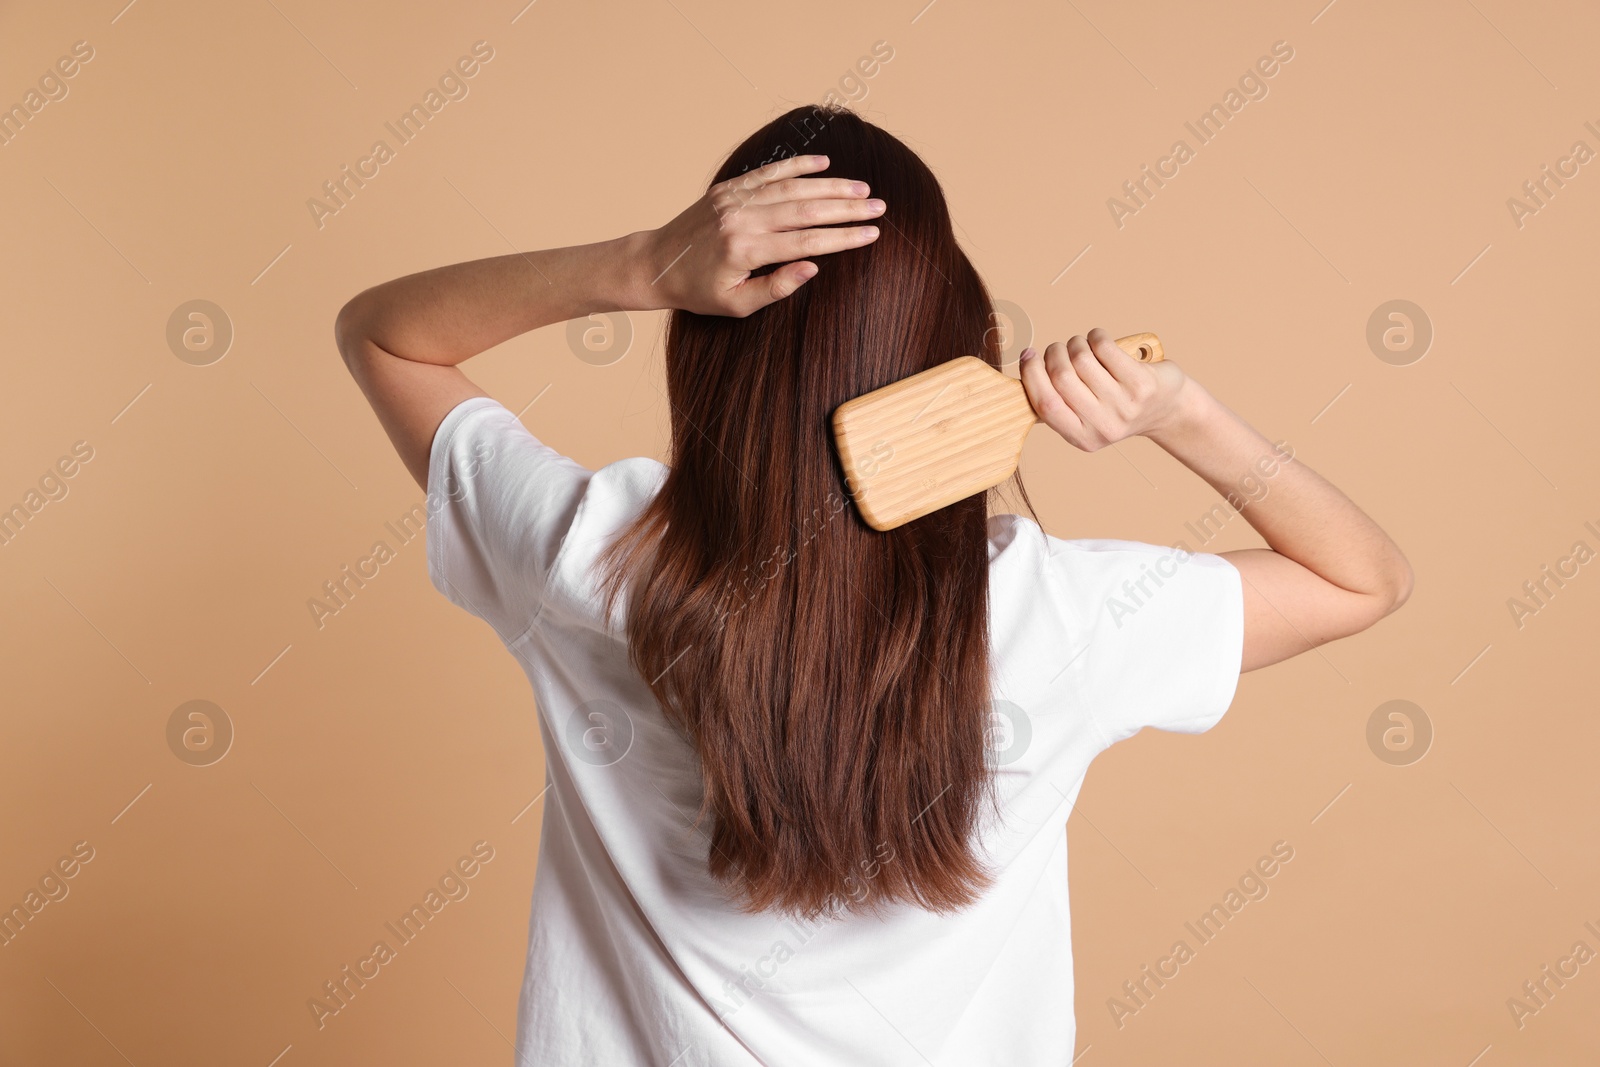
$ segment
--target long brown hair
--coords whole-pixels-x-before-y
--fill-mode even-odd
[[[631,661],[698,754],[704,789],[700,819],[711,816],[709,870],[748,912],[774,909],[811,918],[840,909],[859,913],[902,901],[944,913],[970,904],[991,881],[974,839],[986,806],[998,810],[986,739],[991,716],[986,494],[978,494],[890,531],[875,532],[854,510],[831,437],[831,414],[845,400],[960,355],[974,354],[1000,367],[1000,340],[989,292],[955,239],[943,192],[931,170],[904,143],[845,108],[806,106],[776,118],[736,147],[711,185],[788,155],[826,153],[829,174],[864,180],[887,204],[876,242],[816,258],[820,272],[794,294],[742,319],[672,311],[664,347],[672,437],[670,470],[659,493],[601,557],[608,616],[625,574],[631,575],[627,620]]]

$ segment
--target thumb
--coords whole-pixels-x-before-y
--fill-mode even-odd
[[[818,273],[819,267],[814,263],[807,260],[788,264],[758,279],[753,279],[746,283],[753,305],[749,310],[752,312],[791,295]]]

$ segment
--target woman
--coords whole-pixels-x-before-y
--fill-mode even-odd
[[[548,781],[516,1047],[525,1064],[1048,1064],[1072,1060],[1074,1030],[1064,825],[1092,757],[1145,726],[1198,733],[1220,720],[1240,675],[1372,625],[1407,599],[1412,572],[1395,544],[1336,488],[1273,446],[1172,362],[1138,364],[1099,330],[1023,354],[1020,378],[1042,421],[1084,451],[1144,434],[1229,498],[1271,476],[1244,512],[1270,547],[1208,554],[1120,540],[1058,540],[1018,514],[989,515],[983,493],[882,534],[856,515],[830,440],[830,412],[845,400],[964,353],[1000,363],[987,290],[956,243],[938,181],[906,145],[843,108],[796,108],[734,150],[703,197],[663,227],[607,241],[457,264],[390,281],[351,299],[335,324],[340,351],[408,468],[427,491],[430,580],[455,603],[489,622],[526,670],[535,694]],[[465,359],[526,331],[595,312],[671,309],[665,350],[673,463],[631,457],[591,472],[543,443],[456,368]]]

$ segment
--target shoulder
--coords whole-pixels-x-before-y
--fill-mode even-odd
[[[989,545],[991,562],[1013,557],[1049,561],[1051,568],[1059,571],[1086,573],[1116,569],[1163,554],[1186,554],[1185,549],[1161,546],[1132,540],[1104,538],[1063,539],[1048,534],[1032,518],[1012,513],[990,515],[988,522]]]
[[[1149,726],[1197,733],[1217,722],[1233,698],[1241,660],[1243,624],[1241,578],[1236,568],[1221,555],[1190,551],[1184,544],[1162,545],[1116,538],[1061,539],[1047,535],[1031,520],[1018,516],[997,516],[991,522],[992,585],[997,647],[1012,653],[1019,680],[1035,672],[1072,689],[1109,744]]]
[[[1120,538],[1059,538],[1048,534],[1029,517],[1002,513],[990,517],[989,534],[992,598],[1000,615],[1015,611],[1030,615],[1043,608],[1063,630],[1083,634],[1106,622],[1120,631],[1126,619],[1152,601],[1160,600],[1165,610],[1189,610],[1240,583],[1236,569],[1222,556],[1190,550],[1182,544],[1162,545]]]
[[[1128,573],[1154,569],[1164,576],[1176,572],[1177,565],[1198,562],[1202,568],[1232,567],[1226,560],[1213,554],[1192,552],[1181,541],[1174,545],[1163,545],[1127,539],[1107,538],[1062,539],[1048,534],[1030,517],[1006,513],[991,515],[989,519],[989,542],[991,563],[1009,556],[1045,561],[1053,574],[1084,579],[1122,576]]]
[[[648,457],[630,457],[592,470],[540,440],[508,409],[488,396],[471,397],[452,408],[436,431],[430,455],[427,512],[430,576],[435,587],[460,606],[486,620],[508,641],[525,632],[549,601],[583,594],[564,579],[563,560],[586,561],[598,553],[601,543],[638,513],[659,487],[667,467]]]
[[[609,630],[620,629],[626,603],[626,586],[614,609],[613,618],[602,620],[601,573],[596,566],[602,553],[635,521],[661,489],[670,467],[655,458],[639,456],[614,461],[595,470],[588,480],[564,534],[550,574],[550,607],[567,622]]]
[[[636,517],[659,491],[670,470],[665,464],[651,457],[638,456],[618,460],[597,468],[589,480],[574,515],[568,540],[575,552],[594,542],[608,540]]]
[[[433,494],[449,497],[460,495],[463,487],[453,482],[472,482],[466,489],[492,490],[495,496],[547,494],[556,491],[568,497],[567,526],[602,525],[634,511],[656,493],[668,469],[663,463],[648,457],[630,457],[592,469],[555,449],[533,434],[514,413],[493,398],[479,395],[454,406],[438,427],[432,446],[431,465],[438,479],[428,487]],[[476,477],[492,469],[497,478]]]

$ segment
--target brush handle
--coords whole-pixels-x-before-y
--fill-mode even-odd
[[[1022,382],[976,356],[966,354],[842,403],[831,418],[835,443],[852,496],[863,519],[876,530],[885,531],[999,484],[1016,470],[1027,435],[1039,420]],[[1116,343],[1140,362],[1153,363],[1165,358],[1157,335],[1147,332],[1117,338]]]
[[[1142,332],[1115,339],[1115,343],[1141,362],[1148,363],[1164,361],[1164,352],[1161,342],[1154,332]]]

